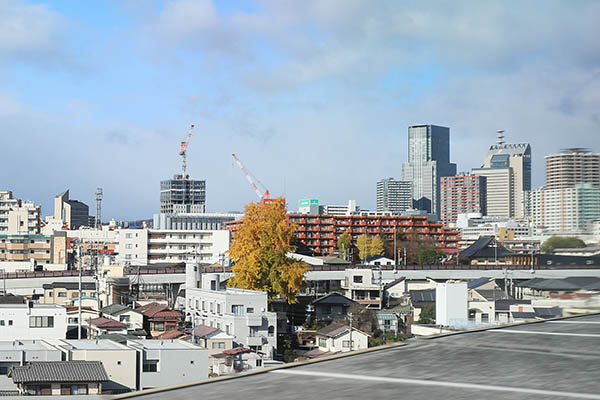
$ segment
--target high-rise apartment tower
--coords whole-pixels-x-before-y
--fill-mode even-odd
[[[412,208],[412,186],[411,182],[394,180],[393,178],[383,179],[377,182],[376,191],[376,211],[387,211],[400,213],[408,209]]]

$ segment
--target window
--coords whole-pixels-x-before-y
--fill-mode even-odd
[[[29,324],[30,328],[53,328],[54,326],[54,317],[52,316],[30,316],[29,320],[30,322]]]
[[[246,312],[250,314],[253,313],[254,313],[254,308],[250,307],[249,306],[246,310]]]
[[[125,239],[130,239],[132,238],[132,234],[130,233],[126,233],[125,237],[127,238]]]
[[[219,302],[217,305],[217,313],[220,314],[221,314],[221,305]]]
[[[214,304],[212,301],[210,304],[210,312],[213,313],[214,313]]]
[[[144,360],[143,365],[143,372],[158,372],[158,365],[159,361],[157,360]]]
[[[5,326],[5,321],[4,320],[0,320],[0,326]]]
[[[123,315],[119,316],[119,321],[125,323],[129,323],[130,321],[130,316],[128,315]]]
[[[53,292],[48,292],[48,297],[53,297]]]
[[[261,367],[262,365],[262,361],[261,359],[257,359],[256,361],[256,365],[257,367]]]
[[[13,324],[13,320],[8,320],[8,326],[12,326]]]
[[[67,293],[65,292],[59,292],[58,295],[58,297],[67,297]]]
[[[205,302],[206,301],[202,300],[202,311],[206,311],[206,307]]]
[[[269,326],[268,329],[268,336],[270,337],[274,336],[274,330],[275,330],[274,326]]]
[[[343,341],[342,342],[342,347],[345,348],[350,348],[350,342],[349,340],[345,340]],[[353,343],[351,343],[354,348],[354,341],[351,342]]]
[[[164,322],[154,322],[154,330],[157,331],[164,331],[165,327],[164,326]]]
[[[319,346],[322,347],[326,347],[327,345],[327,339],[323,338],[319,338]]]
[[[239,316],[243,315],[244,311],[244,306],[242,305],[232,305],[232,313]]]
[[[258,334],[258,327],[249,327],[249,336],[252,337],[256,337]]]
[[[212,349],[225,349],[225,342],[213,342],[212,345]]]
[[[69,317],[68,320],[68,324],[78,324],[78,318],[76,317]]]
[[[117,365],[121,365],[122,364],[120,360],[118,360],[117,363]]]
[[[132,244],[129,243],[125,245],[126,249],[132,249]]]
[[[355,275],[354,277],[353,275],[353,282],[356,283],[363,283],[363,276],[359,275]]]

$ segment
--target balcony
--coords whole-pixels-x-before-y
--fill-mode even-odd
[[[262,326],[262,316],[258,315],[246,315],[246,322],[247,326]]]
[[[263,342],[263,340],[262,336],[257,336],[259,335],[255,336],[250,336],[246,337],[247,346],[262,346]]]

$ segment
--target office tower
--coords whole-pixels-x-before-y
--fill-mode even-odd
[[[546,155],[546,184],[545,188],[549,190],[555,189],[570,188],[578,184],[589,183],[594,187],[600,189],[600,154],[593,154],[590,150],[581,148],[571,148],[562,150],[560,154]]]
[[[377,182],[376,191],[376,211],[387,211],[400,213],[408,209],[412,208],[412,187],[411,182],[394,180],[393,178],[383,179]]]
[[[552,232],[561,233],[579,233],[588,231],[592,222],[600,218],[600,190],[587,182],[586,184],[578,184],[573,187],[558,189],[550,189],[542,188],[531,191],[527,193],[527,203],[532,222],[536,225],[543,226]]]
[[[432,125],[414,125],[408,127],[408,163],[403,163],[403,180],[411,182],[412,186],[413,207],[439,216],[440,205],[439,186],[441,176],[456,176],[456,164],[450,163],[449,158],[449,128]]]
[[[456,223],[458,214],[477,213],[486,214],[486,177],[462,173],[456,176],[442,177],[440,186],[441,200],[441,219],[446,225]]]
[[[504,131],[498,131],[498,139],[496,144],[491,145],[481,168],[473,169],[471,174],[487,177],[487,196],[486,201],[487,215],[508,218],[523,218],[526,213],[524,192],[531,190],[531,146],[527,143],[520,143],[512,144],[504,142]]]
[[[160,213],[205,213],[205,195],[206,182],[203,180],[195,180],[189,179],[189,175],[175,175],[173,179],[161,181],[160,202]]]
[[[54,202],[54,219],[61,221],[69,229],[77,229],[82,226],[89,226],[89,207],[84,203],[77,200],[73,200],[69,199],[69,190],[66,191],[56,196]]]

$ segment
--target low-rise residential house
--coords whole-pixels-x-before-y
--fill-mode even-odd
[[[400,298],[405,297],[408,293],[408,289],[407,287],[408,283],[405,277],[400,277],[389,282],[384,285],[384,294],[386,302],[391,298]],[[383,305],[387,307],[387,303]]]
[[[40,303],[45,304],[56,304],[65,306],[72,305],[72,300],[79,297],[79,282],[54,282],[50,284],[43,284],[44,296],[40,299]],[[90,298],[96,301],[96,287],[94,282],[82,282],[82,298]]]
[[[8,341],[0,341],[0,393],[7,394],[18,395],[18,388],[7,375],[12,367],[22,366],[28,363],[38,361],[62,361],[62,352],[58,349],[41,340],[21,340],[15,339]]]
[[[77,331],[79,327],[79,307],[67,306],[67,332],[66,339],[75,339],[79,337]],[[99,312],[95,310],[90,307],[82,307],[81,314],[82,338],[84,338],[87,333],[86,326],[90,320],[98,318]]]
[[[124,305],[118,304],[112,304],[101,309],[102,316],[107,318],[116,320],[127,325],[128,331],[136,331],[144,329],[144,317],[143,313],[138,310],[132,308]]]
[[[384,256],[371,256],[366,259],[366,264],[369,265],[394,265],[394,260]]]
[[[370,335],[362,331],[355,328],[350,329],[349,325],[345,324],[332,323],[316,332],[316,337],[319,351],[325,353],[332,353],[354,351],[368,348],[368,339]]]
[[[424,289],[422,290],[410,290],[409,293],[413,310],[413,317],[415,321],[419,321],[421,312],[424,307],[435,307],[436,301],[436,289]]]
[[[0,304],[0,341],[18,339],[22,340],[48,338],[62,339],[66,338],[67,326],[66,308],[62,306],[51,304],[39,304],[28,300],[25,304]]]
[[[50,361],[48,362],[33,362],[26,365],[11,368],[8,375],[17,386],[20,394],[25,395],[97,395],[102,393],[102,383],[110,380],[101,362],[97,361]]]
[[[390,310],[381,310],[376,312],[377,325],[380,330],[385,333],[392,333],[396,335],[400,334],[404,331],[403,327],[404,323],[402,316],[398,313]]]
[[[312,304],[316,321],[320,323],[326,323],[338,320],[343,320],[345,319],[350,308],[358,305],[358,303],[349,298],[338,293],[332,293],[312,301]]]
[[[178,329],[184,320],[184,316],[181,312],[172,310],[168,306],[153,302],[140,307],[136,307],[136,311],[143,313],[144,321],[143,327],[146,332],[149,332],[152,337],[157,337],[169,330],[174,330]]]
[[[153,339],[149,340],[128,340],[127,345],[138,351],[138,357],[141,368],[139,372],[140,389],[146,389],[187,383],[202,380],[208,378],[208,351],[187,341],[179,340],[164,340]]]
[[[222,290],[214,290],[199,288],[186,288],[186,313],[195,326],[205,325],[222,330],[227,334],[234,336],[234,346],[242,346],[257,352],[263,352],[267,358],[273,358],[277,348],[277,313],[267,311],[267,292],[229,288]],[[213,287],[218,288],[219,284],[211,285]]]
[[[193,333],[193,343],[208,350],[208,354],[209,374],[221,375],[225,372],[222,366],[227,360],[223,357],[215,356],[233,348],[234,336],[227,334],[219,329],[204,325],[199,325],[194,328]]]
[[[127,325],[118,321],[111,319],[103,317],[99,317],[86,321],[86,326],[88,330],[88,338],[96,338],[97,336],[109,333],[116,333],[127,334]]]
[[[370,269],[346,269],[346,275],[341,285],[345,296],[360,304],[364,305],[370,308],[380,309],[382,304],[383,292],[383,285],[379,277],[373,277],[377,272]]]
[[[126,346],[110,340],[62,340],[61,343],[54,343],[65,352],[67,360],[76,361],[96,361],[101,362],[108,376],[108,380],[103,385],[103,390],[105,391],[117,393],[125,391],[134,391],[138,388],[136,384],[137,378],[136,372],[137,354],[135,349]]]

